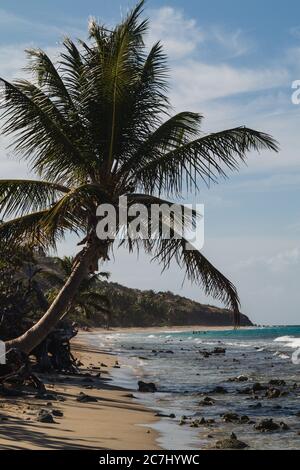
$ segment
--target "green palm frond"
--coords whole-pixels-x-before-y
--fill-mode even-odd
[[[233,311],[234,318],[234,322],[237,326],[239,322],[239,311],[240,301],[235,287],[223,274],[208,261],[200,251],[194,249],[190,250],[188,240],[184,238],[176,238],[166,239],[161,236],[151,240],[134,239],[130,239],[130,234],[127,234],[129,238],[121,240],[121,245],[127,247],[131,253],[135,249],[139,251],[141,247],[150,255],[152,255],[152,260],[158,262],[162,267],[162,272],[169,268],[174,261],[185,272],[185,276],[190,282],[198,284],[204,291],[205,295],[209,295],[223,303],[227,307]]]
[[[127,161],[123,163],[119,171],[120,175],[126,175],[134,170],[142,168],[156,160],[160,156],[179,148],[186,143],[188,139],[196,136],[199,132],[199,128],[202,118],[202,116],[196,113],[188,112],[181,112],[171,117],[157,128],[154,132],[150,134],[145,141],[141,143],[136,153],[130,157]]]
[[[66,193],[70,190],[65,186],[49,182],[34,180],[0,180],[0,213],[4,217],[9,217],[28,214],[30,212],[34,212],[46,209],[56,202],[62,194]]]
[[[206,259],[202,253],[195,249],[191,250],[187,249],[187,245],[188,241],[184,239],[174,239],[172,240],[160,240],[156,247],[156,250],[153,259],[161,264],[164,270],[169,268],[171,262],[175,261],[181,269],[185,270],[186,276],[189,281],[194,282],[201,286],[206,294],[220,301],[226,306],[233,311],[235,324],[239,324],[239,311],[240,303],[237,291],[233,284],[217,269]]]
[[[32,170],[40,172],[46,178],[60,182],[63,178],[67,180],[80,181],[85,177],[88,166],[88,160],[76,143],[77,137],[66,123],[64,118],[58,110],[52,100],[33,84],[25,80],[20,80],[14,83],[10,83],[1,78],[0,82],[4,89],[5,102],[1,107],[5,109],[2,115],[5,123],[2,129],[5,135],[15,134],[13,146],[14,150],[31,161]]]
[[[66,118],[70,118],[73,113],[73,117],[80,122],[76,107],[62,78],[54,64],[46,53],[40,49],[27,49],[26,52],[29,59],[29,63],[26,69],[36,77],[39,86],[47,92],[49,97],[53,99],[58,109]]]
[[[102,190],[100,185],[88,183],[72,189],[53,205],[49,210],[43,222],[46,231],[55,231],[60,227],[61,223],[65,223],[67,221],[68,225],[74,233],[79,233],[83,231],[88,232],[89,224],[93,220],[95,225],[96,217],[96,208],[102,203],[111,202],[106,193]]]
[[[39,246],[43,248],[55,247],[58,240],[62,238],[65,227],[61,226],[55,235],[46,233],[43,227],[43,221],[49,211],[45,210],[43,211],[37,212],[26,215],[0,224],[0,239],[7,247],[18,246],[29,246],[34,247]]]
[[[239,300],[237,292],[232,283],[211,264],[195,247],[191,247],[188,240],[185,237],[184,233],[178,232],[176,221],[165,218],[163,223],[155,227],[155,231],[147,238],[141,237],[145,232],[141,230],[141,235],[131,238],[131,233],[129,229],[130,220],[126,227],[120,227],[119,233],[121,240],[120,245],[126,245],[130,251],[143,247],[145,251],[151,255],[153,260],[159,262],[162,266],[163,271],[170,267],[171,262],[177,262],[180,268],[185,271],[187,279],[198,284],[203,288],[206,295],[210,295],[216,299],[221,301],[234,312],[234,320],[237,324],[239,316]],[[157,203],[172,206],[172,202],[155,197],[136,194],[138,195],[132,195],[132,199],[128,202],[135,203],[140,202],[150,206]],[[197,215],[193,210],[184,213],[184,217],[180,218],[177,222],[181,223],[186,231],[187,230],[194,227],[194,222]],[[141,218],[139,223],[147,229],[152,220],[150,211],[145,218]],[[169,228],[171,237],[165,239],[164,232],[165,228]]]
[[[64,50],[60,55],[59,66],[64,78],[63,79],[69,94],[80,115],[83,108],[82,104],[88,97],[89,90],[88,69],[80,52],[75,43],[71,39],[66,37],[63,42]]]
[[[210,134],[190,142],[185,143],[177,148],[166,153],[157,145],[156,151],[152,157],[145,164],[141,163],[141,168],[135,167],[134,178],[137,179],[145,191],[151,193],[155,191],[171,193],[177,193],[182,191],[184,182],[188,187],[198,189],[198,184],[197,179],[200,178],[206,182],[211,180],[216,181],[218,176],[225,177],[226,175],[224,167],[231,171],[238,169],[240,162],[244,162],[247,154],[250,150],[257,151],[266,150],[278,151],[278,147],[276,142],[270,135],[244,127],[239,127],[233,129],[222,131],[218,133]]]

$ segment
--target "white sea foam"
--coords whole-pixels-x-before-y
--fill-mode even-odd
[[[300,338],[297,338],[293,336],[283,336],[275,339],[274,342],[284,343],[287,347],[289,347],[293,349],[297,349],[300,348]]]

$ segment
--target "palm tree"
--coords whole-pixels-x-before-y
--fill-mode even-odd
[[[101,279],[109,279],[109,272],[100,272],[98,273],[89,274],[81,283],[74,297],[72,304],[72,308],[82,314],[88,319],[89,319],[100,313],[104,315],[106,325],[108,322],[108,317],[110,313],[110,301],[108,297],[101,293]],[[55,298],[58,295],[59,291],[64,285],[66,281],[72,274],[74,263],[74,257],[66,256],[62,258],[55,258],[52,269],[43,270],[43,277],[50,282],[53,287],[49,292],[49,299]]]
[[[96,207],[107,202],[118,208],[119,196],[128,196],[129,206],[142,202],[148,205],[159,202],[171,203],[160,198],[179,197],[183,189],[196,190],[201,179],[207,182],[225,176],[226,170],[236,170],[248,151],[266,149],[277,151],[277,145],[269,135],[244,127],[239,127],[207,135],[200,133],[201,115],[190,112],[182,112],[171,116],[167,92],[167,80],[168,68],[161,44],[157,43],[148,51],[143,40],[149,21],[141,19],[144,1],[140,1],[124,20],[111,31],[92,20],[89,25],[89,42],[80,41],[78,46],[68,38],[64,40],[58,63],[54,64],[43,50],[28,50],[28,69],[33,79],[9,82],[2,78],[2,103],[5,135],[15,135],[13,146],[16,153],[29,161],[30,168],[39,178],[35,180],[1,180],[0,185],[0,210],[5,221],[0,227],[0,239],[7,245],[25,244],[41,247],[45,250],[52,248],[68,231],[83,235],[83,247],[75,258],[71,274],[47,311],[39,321],[23,335],[10,341],[7,346],[18,348],[28,353],[45,338],[71,304],[82,281],[98,269],[98,262],[107,260],[112,249],[116,247],[115,237],[100,241],[96,234]],[[125,244],[130,250],[143,248],[167,269],[173,259],[186,271],[187,278],[202,285],[205,292],[224,302],[234,313],[237,321],[239,312],[239,300],[235,287],[198,251],[186,250],[186,239],[165,239],[159,231],[155,240],[130,240]],[[118,225],[116,232],[123,234],[127,227]],[[195,217],[194,211],[189,220],[184,220],[188,224]]]

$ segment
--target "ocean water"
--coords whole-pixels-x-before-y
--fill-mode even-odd
[[[159,444],[166,449],[203,449],[212,447],[217,440],[227,437],[233,432],[253,449],[300,449],[300,417],[295,415],[300,412],[300,360],[297,362],[297,352],[300,347],[300,326],[284,326],[280,327],[251,328],[235,330],[199,332],[183,331],[167,331],[156,333],[109,333],[89,336],[91,342],[119,355],[121,359],[121,369],[115,369],[114,380],[119,384],[137,391],[137,381],[155,382],[158,390],[155,394],[134,393],[136,397],[148,406],[163,414],[175,413],[176,419],[162,418],[155,426],[160,432]],[[282,397],[271,399],[266,397],[266,391],[259,392],[255,395],[243,393],[245,389],[258,382],[265,386],[273,379],[285,380],[286,386],[279,387],[284,393]],[[254,428],[254,424],[266,418],[271,418],[277,423],[283,422],[289,426],[289,430],[275,432],[261,433]],[[192,419],[202,418],[215,420],[215,424],[192,428],[188,424],[183,426],[179,425],[182,415]],[[225,423],[220,416],[228,412],[248,416],[253,424]],[[213,354],[206,358],[203,352],[211,352],[217,347],[226,348],[226,354],[222,355]],[[207,395],[216,402],[211,406],[202,406],[201,402]],[[235,382],[229,381],[241,375],[248,377],[248,382]],[[227,394],[218,394],[213,391],[218,385],[226,389]]]

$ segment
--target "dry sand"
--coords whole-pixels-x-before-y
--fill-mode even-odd
[[[93,383],[85,383],[83,377],[51,375],[43,376],[43,380],[49,393],[56,392],[66,401],[41,400],[34,398],[0,398],[0,449],[45,449],[49,450],[70,449],[114,449],[121,450],[128,449],[151,450],[159,448],[156,442],[157,433],[148,426],[157,420],[153,410],[148,410],[134,399],[128,396],[132,392],[122,389],[118,389],[110,384],[109,375],[110,368],[114,366],[117,357],[87,346],[75,339],[73,348],[76,356],[83,364],[83,371],[91,373],[90,365],[101,368],[101,377],[94,379]],[[36,415],[41,408],[50,410],[58,409],[63,412],[63,417],[55,417],[55,424],[46,424],[37,422]],[[88,403],[81,403],[75,400],[81,392],[96,397],[98,402]],[[96,375],[99,370],[95,369],[91,372]],[[101,363],[105,364],[109,367],[102,367]]]

